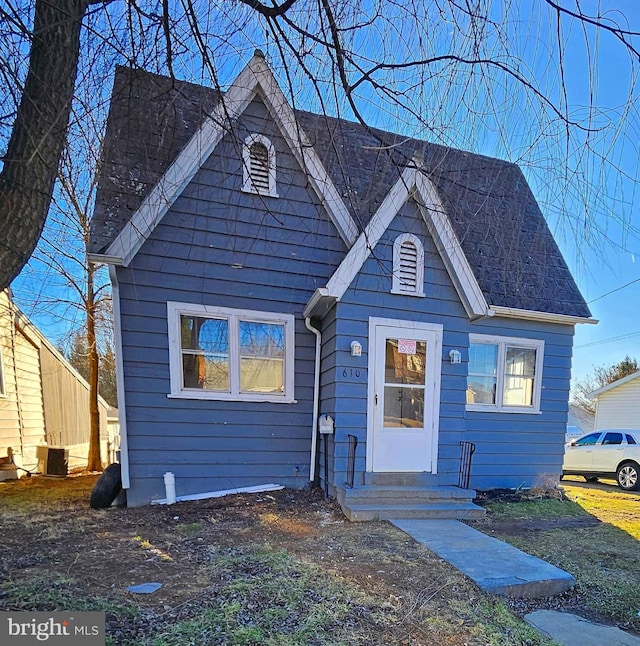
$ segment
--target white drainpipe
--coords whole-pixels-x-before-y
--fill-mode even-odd
[[[166,472],[164,475],[164,480],[166,499],[166,504],[169,505],[174,504],[176,501],[175,474],[171,472]]]
[[[317,445],[317,428],[319,412],[320,369],[320,360],[322,339],[320,331],[312,326],[310,317],[305,317],[305,325],[308,330],[315,334],[316,338],[315,360],[314,379],[314,395],[313,408],[312,431],[312,436],[311,455],[309,480],[314,482],[315,476],[315,472]]]

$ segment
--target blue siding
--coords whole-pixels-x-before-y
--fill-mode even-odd
[[[333,456],[333,483],[339,485],[344,480],[347,464],[347,434],[354,433],[359,441],[356,464],[356,482],[362,478],[366,465],[366,440],[368,337],[368,318],[379,317],[443,324],[443,334],[438,462],[438,482],[444,485],[457,483],[461,439],[476,443],[472,474],[471,486],[480,489],[499,487],[531,486],[550,475],[557,477],[561,468],[571,368],[572,326],[497,318],[471,323],[414,202],[410,201],[404,205],[335,309],[326,329],[331,331],[331,341],[323,355],[323,384],[332,386],[332,396],[323,401],[325,410],[336,417],[336,445]],[[541,414],[466,412],[466,382],[470,333],[541,339],[545,341]],[[425,250],[424,298],[390,294],[393,239],[405,232],[416,234],[423,242]],[[351,357],[349,350],[352,339],[362,342],[362,358]],[[452,366],[448,355],[452,348],[462,352],[462,364]],[[360,379],[353,378],[352,368],[360,370]]]
[[[275,129],[262,102],[256,99],[236,125],[235,134],[241,142],[251,132],[260,132],[271,139],[276,149],[279,199],[242,193],[241,148],[232,135],[226,136],[139,252],[128,269],[118,268],[121,300],[123,350],[131,485],[128,495],[129,505],[139,505],[164,496],[163,473],[175,472],[177,495],[219,490],[274,482],[300,488],[308,483],[310,459],[315,337],[303,326],[302,309],[316,288],[324,285],[347,251],[279,132]],[[295,314],[295,400],[293,404],[211,401],[167,398],[170,391],[167,316],[167,301]]]
[[[182,194],[127,269],[119,267],[127,422],[131,483],[128,503],[135,505],[164,497],[163,472],[175,472],[178,495],[274,482],[301,488],[309,481],[315,338],[305,327],[301,312],[316,288],[323,287],[346,253],[345,247],[261,101],[256,99]],[[326,452],[320,438],[316,474],[323,481],[326,463],[331,485],[343,485],[347,472],[348,434],[357,436],[356,483],[363,483],[366,461],[369,316],[442,324],[443,328],[438,463],[438,483],[457,483],[460,440],[476,443],[471,486],[478,488],[529,486],[547,475],[560,473],[570,377],[573,327],[495,318],[471,323],[413,201],[404,205],[343,297],[322,321],[322,348],[320,413],[333,415],[337,427]],[[170,399],[167,300],[295,315],[295,401],[291,404]],[[465,396],[470,332],[545,340],[541,414],[466,412]],[[241,144],[250,131],[269,136],[276,149],[279,199],[242,193]],[[391,294],[392,247],[397,235],[408,232],[420,237],[425,247],[424,299]],[[460,349],[464,362],[452,366],[448,356],[450,349]],[[349,344],[355,339],[363,345],[362,357],[352,357]]]

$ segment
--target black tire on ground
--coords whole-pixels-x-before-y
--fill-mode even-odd
[[[90,507],[94,509],[104,509],[110,507],[118,495],[122,488],[121,475],[121,467],[119,463],[113,463],[106,468],[94,486],[90,498]]]
[[[640,467],[636,462],[628,461],[621,464],[618,468],[616,475],[617,484],[624,490],[629,491],[634,491],[640,489]]]

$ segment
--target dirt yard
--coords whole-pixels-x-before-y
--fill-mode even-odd
[[[403,645],[526,644],[548,643],[517,618],[528,610],[543,607],[566,609],[614,623],[588,606],[582,589],[549,600],[507,602],[484,594],[457,571],[386,522],[348,523],[334,501],[324,501],[321,492],[281,491],[133,509],[90,510],[87,501],[96,476],[85,476],[63,479],[36,478],[0,484],[0,577],[0,610],[105,610],[109,644],[399,644]],[[482,531],[526,535],[558,525],[584,528],[599,522],[589,515],[533,525],[520,519],[496,519],[495,527],[485,524]],[[156,581],[163,586],[150,596],[128,593],[127,586]]]

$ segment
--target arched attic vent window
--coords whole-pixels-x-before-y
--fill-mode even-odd
[[[395,239],[393,247],[393,258],[392,293],[416,296],[424,296],[423,286],[424,282],[424,249],[421,241],[416,236],[407,233],[399,236]]]
[[[246,138],[243,148],[243,191],[277,197],[276,186],[276,163],[274,146],[269,139],[259,134],[251,134]]]

